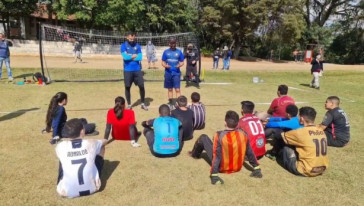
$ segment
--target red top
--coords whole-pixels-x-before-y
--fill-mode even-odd
[[[288,96],[280,96],[282,97],[275,98],[272,102],[270,106],[271,109],[273,109],[273,113],[272,116],[275,117],[280,117],[285,118],[286,116],[286,108],[288,105],[295,104],[295,103],[294,99]]]
[[[265,147],[266,141],[263,125],[262,124],[258,117],[257,117],[252,114],[245,114],[244,116],[240,118],[238,126],[238,128],[240,128],[245,132],[249,135],[248,136],[252,150],[254,151],[256,157],[259,157],[264,155],[266,151]]]
[[[129,127],[129,125],[131,125],[135,124],[135,115],[133,110],[125,109],[123,112],[123,116],[119,121],[117,118],[114,112],[114,108],[110,109],[109,110],[107,116],[107,124],[111,124],[112,126],[112,136],[114,139],[121,140],[130,140]]]

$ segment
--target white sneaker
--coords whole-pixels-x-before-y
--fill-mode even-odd
[[[13,81],[14,80],[13,77],[8,77],[9,82],[10,81]]]
[[[131,142],[132,147],[141,147],[141,145],[133,140]]]

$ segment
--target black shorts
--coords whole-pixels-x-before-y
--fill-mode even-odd
[[[125,87],[131,87],[132,83],[133,83],[138,86],[143,87],[144,87],[144,82],[143,75],[142,71],[124,71],[124,81]]]

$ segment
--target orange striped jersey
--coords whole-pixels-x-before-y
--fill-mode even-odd
[[[282,137],[285,143],[289,145],[295,146],[295,149],[298,154],[298,158],[296,163],[297,171],[306,176],[316,176],[322,174],[327,168],[329,164],[329,159],[327,153],[327,139],[324,131],[320,127],[316,126],[307,126],[302,128],[282,133]]]
[[[219,172],[226,173],[231,173],[240,171],[246,156],[247,155],[249,161],[252,166],[255,167],[259,165],[256,159],[253,151],[250,145],[249,140],[246,134],[240,129],[233,130],[226,130],[215,133],[213,141],[213,157],[212,161],[211,174],[215,174]]]

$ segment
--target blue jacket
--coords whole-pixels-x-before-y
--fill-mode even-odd
[[[266,128],[279,128],[293,130],[298,129],[303,127],[304,126],[300,124],[299,121],[298,117],[294,117],[288,120],[283,118],[275,117],[271,117],[266,125]]]
[[[12,46],[12,43],[8,41],[4,40],[3,40],[1,41],[0,42],[0,58],[7,58],[11,55],[10,54],[9,46]]]

